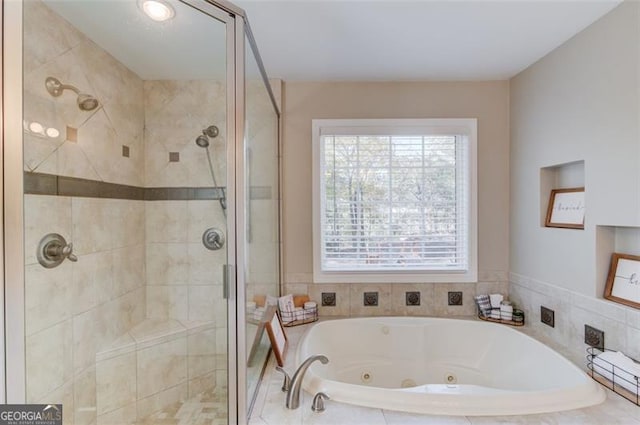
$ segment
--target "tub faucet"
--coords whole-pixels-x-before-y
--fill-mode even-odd
[[[312,355],[303,362],[298,368],[292,377],[290,387],[286,397],[286,407],[289,409],[298,409],[300,402],[300,391],[305,373],[314,361],[319,360],[323,364],[327,364],[329,361],[327,357],[323,355]]]

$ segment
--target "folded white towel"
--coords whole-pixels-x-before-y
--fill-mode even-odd
[[[278,304],[278,297],[267,295],[266,298],[266,306],[272,305],[277,306]]]
[[[490,317],[494,319],[500,319],[501,317],[500,310],[499,308],[495,308],[491,310],[491,312]]]
[[[499,308],[504,298],[505,297],[501,294],[490,294],[489,296],[492,309],[493,308]]]
[[[639,395],[639,387],[640,383],[636,377],[640,377],[640,365],[622,353],[615,351],[607,351],[600,354],[593,359],[593,365],[594,371],[598,373],[605,378],[626,389],[635,395]]]

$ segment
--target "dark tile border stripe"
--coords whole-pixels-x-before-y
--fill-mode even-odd
[[[158,200],[217,200],[223,197],[223,189],[218,187],[211,187],[197,188],[193,187],[179,188],[148,188],[103,182],[85,179],[52,175],[40,173],[24,172],[24,194],[30,194],[59,196],[100,198],[153,201]]]

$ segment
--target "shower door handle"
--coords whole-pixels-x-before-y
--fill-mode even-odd
[[[233,266],[228,264],[224,264],[223,267],[223,295],[224,299],[228,299],[229,297],[229,287],[230,283],[229,281],[230,277],[235,278],[234,270],[235,270]]]

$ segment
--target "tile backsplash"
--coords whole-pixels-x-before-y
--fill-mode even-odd
[[[603,299],[586,296],[557,286],[515,273],[509,273],[510,285],[509,292],[512,300],[526,313],[526,326],[562,347],[576,364],[584,366],[586,353],[585,330],[593,327],[606,333],[605,348],[622,351],[636,359],[640,359],[640,310],[628,307]],[[554,311],[554,327],[548,326],[541,322],[542,305]]]
[[[373,284],[341,283],[322,284],[306,283],[284,283],[284,293],[306,294],[319,303],[319,316],[343,316],[347,317],[370,316],[389,316],[393,315],[408,316],[468,316],[476,314],[476,308],[472,298],[477,294],[501,293],[507,296],[509,292],[506,271],[486,271],[480,274],[486,279],[479,283],[418,283],[414,284],[398,283]],[[372,300],[377,292],[377,303]],[[457,303],[450,306],[451,299]]]

